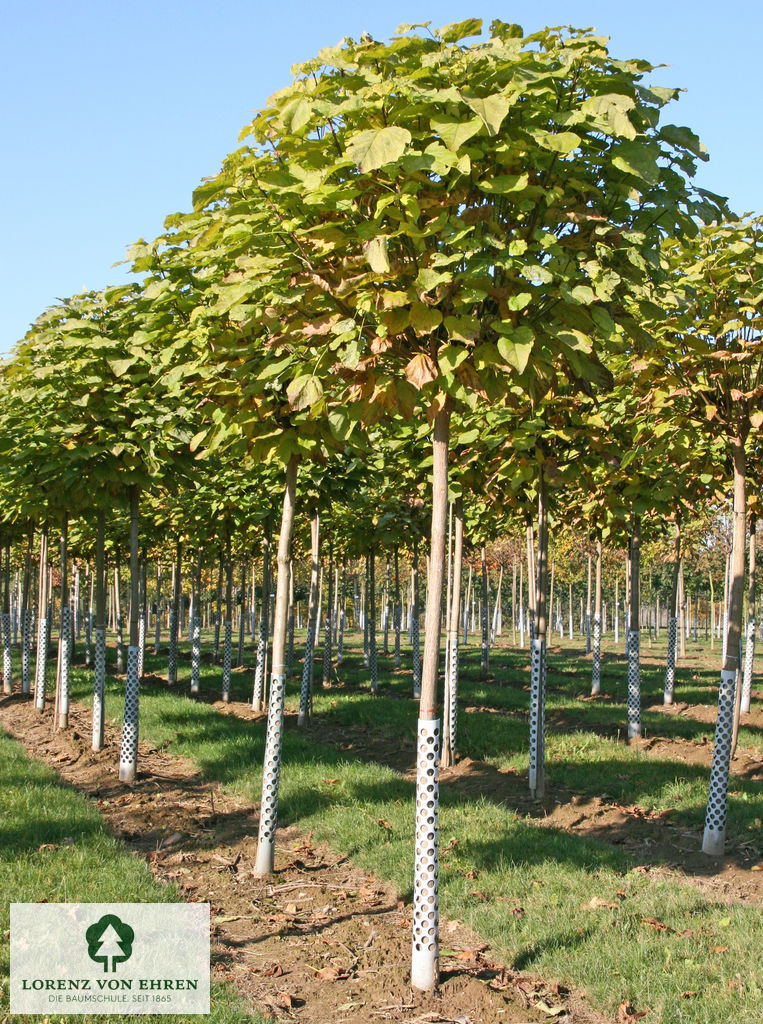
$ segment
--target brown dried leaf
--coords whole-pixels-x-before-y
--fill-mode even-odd
[[[437,378],[439,371],[437,365],[431,357],[425,353],[417,353],[406,366],[404,371],[406,378],[415,388],[420,389],[430,382]]]
[[[605,900],[598,897],[593,897],[589,902],[582,905],[583,909],[593,909],[606,908],[613,909],[618,906],[618,902]]]
[[[653,928],[658,931],[670,931],[671,929],[664,923],[652,917],[646,917],[641,919],[642,925]]]
[[[281,977],[284,973],[283,969],[280,964],[276,963],[270,966],[262,971],[263,976]]]
[[[392,831],[392,827],[390,823],[383,819],[377,819],[378,823],[384,830],[388,831]]]
[[[717,945],[710,948],[710,953],[715,954],[720,954],[728,951],[729,947],[728,945]]]
[[[691,998],[697,995],[697,992],[692,990],[688,990],[681,992],[681,997],[686,999]]]
[[[637,1020],[646,1016],[649,1011],[636,1012],[632,1005],[629,1001],[625,1000],[618,1006],[618,1015],[617,1019],[620,1024],[629,1024],[629,1022]]]
[[[341,970],[333,966],[327,966],[316,971],[316,977],[322,980],[333,981],[346,979],[349,975],[348,971]]]

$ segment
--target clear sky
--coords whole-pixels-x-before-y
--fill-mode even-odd
[[[202,177],[215,173],[224,155],[236,147],[239,130],[269,95],[290,82],[290,66],[349,35],[357,39],[364,30],[383,40],[402,22],[430,21],[437,26],[475,16],[519,22],[528,33],[546,25],[592,26],[611,39],[611,55],[671,65],[654,73],[653,83],[687,89],[680,101],[667,107],[664,120],[693,127],[710,151],[710,162],[699,169],[698,184],[729,196],[736,212],[763,212],[763,133],[759,63],[763,0],[628,0],[516,0],[499,4],[476,0],[389,0],[383,3],[288,0],[227,0],[219,5],[191,0],[30,0],[5,4],[0,31],[0,181],[2,185],[4,237],[0,253],[3,289],[0,305],[0,353],[7,352],[35,318],[57,298],[124,280],[125,269],[112,267],[135,239],[156,237],[167,214],[190,207],[191,193]]]

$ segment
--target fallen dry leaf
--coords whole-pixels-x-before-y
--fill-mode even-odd
[[[294,1006],[301,1003],[302,1001],[297,999],[297,997],[286,991],[282,991],[277,994],[277,1002],[279,1006],[285,1009],[290,1009]]]
[[[316,971],[316,977],[322,980],[332,981],[345,979],[349,976],[348,972],[339,969],[333,966],[327,966]]]
[[[642,925],[653,928],[658,931],[670,931],[671,929],[664,923],[654,918],[646,917],[641,919]]]
[[[593,897],[589,902],[582,905],[583,909],[591,909],[606,908],[613,909],[617,907],[618,903],[616,902],[605,900],[598,897]]]
[[[379,826],[388,831],[392,831],[392,827],[390,823],[383,819],[377,819]]]
[[[714,954],[719,954],[728,951],[729,947],[728,945],[717,945],[710,948],[710,952]]]
[[[618,1024],[629,1024],[629,1022],[637,1020],[646,1016],[649,1010],[637,1012],[628,1000],[621,1002],[618,1008]]]
[[[692,990],[688,990],[681,993],[681,997],[686,999],[691,998],[697,995],[697,992]]]
[[[323,779],[323,784],[331,786],[336,784],[340,781],[339,780],[338,778],[330,778],[326,779]]]
[[[296,903],[291,902],[286,905],[284,909],[286,914],[293,914],[291,915],[297,914],[298,910]]]
[[[281,977],[284,973],[283,969],[280,964],[276,963],[269,966],[269,967],[262,971],[263,976]]]
[[[763,862],[761,862],[756,864],[751,867],[751,871],[763,871]]]

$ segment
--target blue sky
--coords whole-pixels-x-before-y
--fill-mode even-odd
[[[489,5],[480,0],[356,3],[352,8],[327,0],[320,4],[229,0],[219,7],[196,0],[31,0],[5,6],[0,43],[0,93],[3,98],[0,161],[5,237],[0,253],[3,293],[0,309],[0,354],[8,351],[29,325],[56,298],[124,280],[125,268],[112,268],[134,239],[156,237],[167,213],[189,208],[191,193],[202,177],[215,173],[224,155],[236,147],[239,130],[269,95],[290,82],[290,66],[347,36],[359,37],[364,30],[384,39],[402,22],[430,21],[437,26],[471,17],[519,22],[527,32],[549,25],[591,26],[611,37],[610,50],[615,58],[640,57],[670,66],[654,73],[653,83],[687,89],[679,102],[668,107],[664,119],[693,127],[710,151],[711,161],[699,169],[698,184],[729,196],[736,212],[763,211],[763,131],[758,60],[763,11],[761,0],[738,0],[712,5],[706,0],[644,0],[628,4],[614,0],[525,0]]]

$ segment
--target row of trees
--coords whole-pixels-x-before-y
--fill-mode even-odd
[[[756,511],[762,386],[760,349],[761,221],[731,219],[723,199],[690,184],[704,147],[689,129],[659,122],[662,110],[679,92],[646,84],[648,62],[614,60],[603,39],[584,31],[548,29],[526,36],[519,26],[495,21],[486,40],[467,44],[482,24],[471,19],[438,31],[405,25],[389,43],[347,40],[295,69],[294,81],[259,111],[219,174],[196,189],[192,213],[172,215],[159,239],[134,245],[129,256],[142,283],[77,296],[42,314],[4,368],[0,395],[2,496],[9,524],[66,522],[74,512],[95,524],[96,704],[102,703],[107,519],[124,506],[129,510],[130,624],[120,778],[134,779],[138,737],[141,511],[150,501],[157,529],[202,548],[215,541],[225,552],[226,644],[231,620],[233,536],[258,520],[268,558],[278,518],[270,689],[257,870],[272,871],[277,814],[294,525],[311,523],[310,609],[316,609],[319,513],[349,549],[367,546],[370,522],[378,539],[409,546],[417,563],[420,527],[430,526],[418,737],[412,983],[428,990],[438,979],[437,869],[438,773],[441,739],[438,684],[443,593],[448,589],[444,730],[456,709],[461,563],[464,535],[478,546],[519,527],[533,556],[530,727],[530,789],[542,796],[546,636],[548,631],[549,535],[556,522],[576,526],[596,545],[629,549],[628,735],[640,735],[639,584],[642,545],[651,522],[689,527],[697,510],[724,501],[733,482],[733,527],[728,618],[704,850],[723,851],[733,706],[738,691],[748,507]],[[446,557],[449,501],[453,508],[453,558]]]

